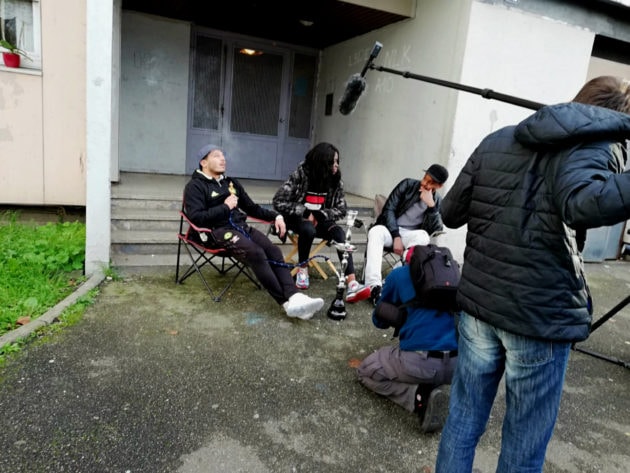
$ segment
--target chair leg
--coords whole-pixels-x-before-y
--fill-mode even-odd
[[[234,267],[238,268],[234,275],[230,281],[220,292],[217,296],[212,298],[216,302],[220,302],[222,297],[228,289],[230,289],[238,277],[238,276],[242,274],[248,278],[256,287],[258,289],[263,288],[257,279],[248,266],[230,257],[223,257],[223,263],[225,263],[225,259],[229,259],[231,264],[230,268],[228,270]]]
[[[315,269],[324,280],[327,280],[329,276],[322,268],[319,263],[316,259],[309,259],[308,266]],[[327,240],[323,240],[309,253],[309,258],[311,258],[318,254],[327,243]],[[286,262],[291,262],[295,264],[293,261],[293,256],[297,251],[297,239],[295,245],[291,253],[285,259]],[[291,275],[294,276],[300,268],[296,267],[291,270]]]
[[[180,262],[180,258],[181,250],[182,240],[178,238],[178,247],[176,263],[176,269],[175,282],[179,284],[179,278]]]
[[[292,244],[293,245],[291,250],[287,255],[285,258],[285,262],[295,264],[294,258],[297,253],[298,253],[297,238],[292,234],[288,234],[288,238],[289,240]]]
[[[244,273],[244,266],[239,264],[238,269],[234,274],[228,284],[226,284],[217,296],[213,297],[213,302],[220,302],[222,297],[228,289],[230,289],[233,284],[241,273]],[[205,284],[205,278],[203,278],[204,282]],[[207,283],[205,287],[208,287]],[[245,273],[248,277],[247,273]],[[212,291],[211,294],[212,297]]]
[[[191,259],[192,263],[191,267],[190,267],[178,282],[181,283],[190,276],[193,272],[197,272],[203,283],[212,298],[213,296],[213,292],[202,273],[198,262],[200,259],[204,259],[204,255],[200,254],[198,258],[195,259],[188,245],[184,245]],[[206,257],[204,264],[205,264],[209,261]]]
[[[188,245],[182,242],[190,258],[191,263],[187,270],[180,275],[180,256],[179,252],[176,271],[176,283],[181,284],[189,277],[193,274],[197,273],[210,296],[216,302],[220,302],[222,297],[232,286],[240,274],[244,274],[259,290],[262,287],[250,270],[248,266],[240,262],[229,256],[217,255],[210,256],[197,250],[196,258]],[[203,266],[209,266],[222,276],[224,276],[233,269],[236,269],[227,284],[217,293],[211,287],[202,271]],[[213,258],[221,258],[221,263],[215,264]]]
[[[294,257],[298,252],[298,247],[297,245],[298,237],[292,233],[287,234],[288,239],[292,244],[292,248],[291,250],[284,259],[286,263],[289,263],[294,265],[297,264]],[[294,277],[298,271],[299,267],[296,266],[291,269],[291,276]]]
[[[326,280],[328,279],[328,275],[321,267],[318,261],[314,259],[309,261],[309,266],[314,267],[323,279]],[[315,248],[310,254],[309,257],[312,257],[318,254],[327,243],[327,240],[322,240]]]
[[[247,266],[243,266],[243,274],[255,285],[257,289],[261,289],[262,287],[260,283],[256,277],[251,270],[251,268]]]

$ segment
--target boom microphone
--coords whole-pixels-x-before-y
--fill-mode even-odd
[[[367,84],[365,78],[358,73],[356,73],[351,76],[346,85],[346,88],[339,104],[339,111],[344,115],[350,114],[354,109],[361,95],[364,91]]]
[[[341,114],[348,115],[353,111],[357,104],[360,97],[366,88],[367,84],[365,79],[365,75],[382,48],[382,44],[380,42],[376,42],[365,65],[360,74],[356,73],[351,76],[346,84],[346,88],[339,104],[339,110]]]

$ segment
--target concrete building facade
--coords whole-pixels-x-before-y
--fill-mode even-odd
[[[359,1],[365,8],[386,9],[394,5],[405,19],[320,49],[204,27],[173,15],[127,9],[123,0],[32,0],[37,7],[42,62],[18,70],[0,66],[0,204],[85,206],[87,227],[86,272],[109,264],[111,184],[125,171],[183,175],[190,172],[190,155],[198,140],[218,139],[242,161],[241,176],[283,180],[312,143],[330,140],[342,150],[346,191],[368,197],[389,191],[402,177],[419,176],[433,161],[445,165],[454,177],[478,142],[489,132],[526,117],[532,110],[455,89],[376,70],[366,71],[367,88],[351,115],[342,115],[337,108],[349,76],[361,71],[376,41],[384,45],[373,64],[544,103],[569,101],[588,78],[604,74],[630,76],[630,4],[627,0],[586,2],[525,0],[461,0]],[[300,110],[307,126],[298,139],[289,140],[292,131],[280,132],[275,140],[255,140],[247,134],[202,134],[191,124],[201,76],[197,56],[200,37],[214,39],[232,48],[251,43],[275,53],[283,65],[278,74],[279,90],[292,89],[279,95],[280,108],[296,114],[295,97],[304,97],[309,111]],[[291,73],[301,61],[314,68],[312,87]],[[463,251],[463,231],[452,231],[443,240],[458,253]],[[275,153],[273,171],[257,155],[257,151]],[[239,76],[227,75],[219,85],[234,88]],[[268,85],[264,76],[250,85]],[[283,120],[277,130],[290,128]]]

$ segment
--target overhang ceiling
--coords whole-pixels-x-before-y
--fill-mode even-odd
[[[196,25],[291,44],[321,49],[385,26],[409,18],[404,15],[370,8],[352,3],[336,0],[143,0],[123,0],[122,9],[146,13],[190,22]]]

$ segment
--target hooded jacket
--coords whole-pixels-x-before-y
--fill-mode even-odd
[[[309,184],[303,161],[282,185],[277,191],[272,200],[274,208],[286,217],[302,217],[307,209],[304,203]],[[346,216],[347,206],[343,185],[343,181],[339,181],[337,185],[329,189],[326,195],[324,204],[320,210],[326,217],[326,219],[333,221],[338,221]]]
[[[261,220],[272,221],[279,213],[254,203],[241,184],[235,179],[228,177],[224,177],[219,180],[208,177],[197,169],[192,175],[184,190],[184,211],[188,217],[195,225],[205,228],[216,229],[216,228],[236,225],[242,228],[246,227],[246,220],[248,216]],[[232,210],[223,202],[233,192],[238,198],[238,207]]]
[[[576,230],[612,225],[630,218],[630,173],[624,172],[627,156],[624,141],[630,137],[630,115],[603,108],[575,103],[566,103],[542,108],[519,124],[501,129],[485,138],[470,157],[442,203],[441,213],[445,225],[453,229],[468,224],[464,261],[457,300],[467,313],[494,326],[519,335],[554,341],[575,342],[588,338],[592,316],[592,306],[583,270],[583,263],[576,239]]]

